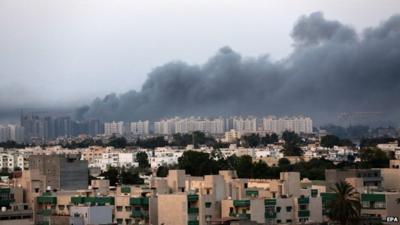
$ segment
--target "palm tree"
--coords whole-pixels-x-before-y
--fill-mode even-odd
[[[360,195],[353,186],[343,180],[342,182],[336,183],[334,187],[330,189],[336,194],[336,198],[334,201],[330,201],[327,206],[328,216],[331,220],[336,221],[343,225],[355,224],[359,220],[360,216],[361,205],[360,200]]]

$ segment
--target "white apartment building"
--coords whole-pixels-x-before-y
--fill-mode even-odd
[[[189,117],[191,118],[185,118],[176,120],[175,123],[175,133],[188,133],[196,131],[200,131],[205,133],[218,134],[222,134],[224,131],[224,121],[222,118],[212,119],[211,120],[206,118],[205,119],[199,118]]]
[[[10,140],[10,135],[8,127],[3,125],[0,125],[0,142],[4,142]]]
[[[251,133],[255,133],[257,130],[257,119],[254,117],[243,118],[241,117],[237,117],[233,118],[233,129],[240,133],[241,134]]]
[[[112,147],[90,147],[84,150],[83,149],[81,156],[81,160],[88,160],[88,167],[98,167],[103,171],[107,170],[107,166],[120,167],[129,167],[133,166],[137,168],[138,164],[136,161],[135,153],[122,151],[119,149],[115,149]]]
[[[280,134],[284,132],[285,131],[292,131],[296,133],[312,133],[313,125],[312,119],[308,117],[301,117],[303,116],[295,117],[286,117],[278,118],[274,116],[269,116],[262,119],[262,126],[264,131],[267,132]]]
[[[130,133],[134,135],[148,135],[149,133],[149,122],[148,120],[144,121],[138,120],[140,121],[135,122],[131,122],[130,125]]]
[[[14,141],[18,143],[20,143],[24,142],[24,129],[23,127],[19,125],[10,124],[8,125],[0,125],[0,142],[10,141]]]
[[[161,148],[156,148],[154,152],[154,155],[148,153],[150,164],[153,169],[163,165],[173,165],[178,163],[178,158],[182,156],[183,152],[184,151],[172,149],[167,147],[163,147]]]
[[[115,135],[115,134],[119,135],[123,135],[124,133],[124,122],[120,121],[119,122],[111,121],[113,122],[105,123],[104,122],[104,127],[105,135]]]
[[[0,167],[1,169],[4,168],[9,170],[12,171],[17,167],[22,169],[23,171],[27,165],[28,161],[27,158],[23,155],[18,153],[14,153],[5,152],[1,153],[0,154]]]
[[[154,125],[155,133],[157,134],[170,135],[174,133],[175,133],[175,121],[179,118],[173,118],[171,119],[167,119],[155,122]]]
[[[229,131],[225,132],[224,139],[221,141],[228,143],[234,143],[241,137],[240,133],[233,129],[232,129]]]

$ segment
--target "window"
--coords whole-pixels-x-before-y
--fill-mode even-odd
[[[121,212],[122,210],[122,206],[117,206],[116,208],[118,212]]]
[[[374,208],[385,208],[385,203],[383,202],[376,202],[375,201]]]
[[[301,222],[307,222],[308,220],[308,218],[300,218],[299,221],[299,222],[303,223]]]
[[[299,206],[300,210],[307,210],[307,205],[301,205]]]
[[[281,220],[279,219],[278,218],[277,223],[281,223]]]
[[[211,208],[212,203],[210,202],[206,202],[205,205],[206,208]]]
[[[368,201],[362,201],[362,207],[365,208],[370,208],[370,202]]]
[[[291,206],[287,206],[286,209],[287,212],[291,212],[292,211],[292,207]]]
[[[287,219],[286,222],[287,223],[292,223],[292,220],[291,219]]]
[[[276,207],[276,211],[279,213],[281,211],[281,207],[277,206],[279,207]]]

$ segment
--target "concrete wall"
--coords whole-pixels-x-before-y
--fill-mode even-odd
[[[185,193],[183,194],[158,195],[158,224],[169,225],[187,225],[188,219],[188,215],[187,213],[188,209],[187,196]]]
[[[73,218],[75,213],[82,215],[84,218],[85,224],[111,224],[112,222],[112,210],[111,206],[93,206],[89,207],[85,206],[72,206],[70,210],[71,214],[71,218],[72,216]]]
[[[88,165],[87,161],[79,160],[75,160],[64,158],[60,158],[60,188],[64,190],[68,190],[87,189],[88,187]]]
[[[392,169],[384,168],[386,169],[381,169],[381,174],[383,178],[383,186],[385,190],[393,190],[400,191],[400,169]]]
[[[34,223],[35,222],[31,219],[20,219],[16,220],[1,220],[0,224],[3,225],[33,225]]]
[[[259,223],[265,223],[265,214],[264,216],[265,210],[264,199],[255,199],[251,201],[250,207],[251,221],[255,221]]]

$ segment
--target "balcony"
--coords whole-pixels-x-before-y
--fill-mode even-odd
[[[51,216],[53,214],[53,210],[49,209],[40,209],[39,210],[38,209],[36,213],[37,215],[46,216]]]
[[[84,203],[84,197],[78,196],[75,196],[71,197],[71,203],[75,205],[82,204]]]
[[[196,194],[189,194],[187,197],[189,202],[195,202],[199,200],[199,196]]]
[[[246,196],[249,197],[258,197],[259,193],[259,191],[257,190],[246,190]]]
[[[310,211],[308,210],[299,210],[298,213],[298,217],[309,217],[310,215]]]
[[[246,213],[240,213],[242,214],[237,214],[237,217],[242,220],[250,220],[251,215]]]
[[[299,198],[298,199],[298,204],[300,205],[309,204],[309,198],[307,197],[301,197]]]
[[[313,197],[317,197],[318,195],[318,189],[311,189],[311,196]]]
[[[143,199],[142,197],[142,205],[149,205],[149,198],[148,197],[144,197]]]
[[[275,206],[276,204],[276,199],[265,199],[264,201],[264,205],[267,206]]]
[[[361,194],[361,201],[365,201],[382,202],[386,202],[385,194]]]
[[[133,210],[131,216],[134,218],[143,218],[144,216],[145,215],[141,212],[143,211],[137,210]]]
[[[272,219],[276,218],[277,214],[274,212],[265,212],[265,218],[268,219]]]
[[[334,193],[322,193],[320,194],[322,201],[323,205],[325,205],[329,203],[327,202],[334,201],[336,200],[336,194]]]
[[[114,197],[85,197],[84,199],[84,203],[87,203],[93,205],[97,205],[102,206],[107,204],[112,205],[114,205]]]
[[[4,207],[9,207],[12,202],[15,202],[13,200],[9,199],[4,199],[0,200],[0,207],[6,206]]]
[[[40,221],[36,224],[39,225],[50,225],[50,222],[48,221]]]
[[[57,198],[54,196],[40,196],[38,197],[37,198],[37,203],[40,204],[50,204],[54,205],[57,204]]]
[[[246,207],[250,206],[250,200],[233,200],[233,205],[236,207]]]
[[[130,198],[130,205],[142,205],[140,206],[148,205],[149,203],[149,198],[145,197],[132,197],[134,198]]]
[[[197,220],[191,220],[193,221],[188,221],[188,225],[199,225],[199,221]]]
[[[244,213],[240,213],[230,212],[229,215],[231,217],[240,218],[238,219],[245,220],[250,220],[250,214]]]
[[[121,193],[130,193],[131,192],[131,188],[127,186],[123,186],[125,187],[121,187]]]
[[[188,208],[188,213],[191,214],[195,214],[199,213],[199,208],[193,208],[195,207],[191,208]]]
[[[10,188],[0,188],[0,194],[4,194],[9,193],[11,192]]]

